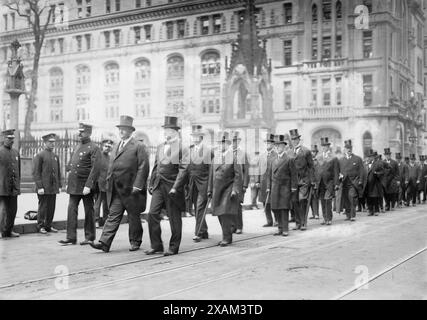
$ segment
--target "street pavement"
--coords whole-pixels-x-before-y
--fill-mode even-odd
[[[244,234],[234,236],[233,246],[222,248],[215,245],[222,239],[217,217],[207,216],[210,239],[197,243],[193,243],[194,217],[183,218],[183,238],[179,254],[171,257],[145,255],[143,251],[129,252],[127,224],[121,225],[110,252],[106,254],[85,246],[59,247],[56,242],[66,236],[64,232],[49,235],[33,234],[24,235],[17,239],[0,239],[0,299],[189,299],[248,299],[252,300],[273,299],[427,299],[427,283],[426,272],[427,260],[426,247],[427,205],[393,211],[376,217],[367,217],[366,213],[359,214],[356,223],[347,222],[342,215],[335,215],[333,226],[321,226],[319,220],[310,220],[308,231],[291,231],[289,237],[273,237],[275,228],[262,228],[266,218],[261,210],[244,211]],[[168,221],[162,221],[163,239],[166,247],[170,235]],[[148,224],[143,222],[144,232],[142,249],[149,249]],[[79,240],[83,240],[83,231],[79,229]],[[98,239],[102,230],[97,230]]]

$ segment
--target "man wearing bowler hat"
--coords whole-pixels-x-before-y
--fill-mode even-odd
[[[213,157],[213,153],[211,149],[204,140],[205,134],[201,125],[193,125],[191,134],[192,140],[192,144],[190,148],[190,162],[187,167],[188,177],[188,191],[191,205],[193,205],[195,209],[195,218],[196,222],[195,227],[195,234],[192,241],[199,242],[203,239],[208,239],[208,228],[204,215],[208,200],[207,194],[209,175]]]
[[[219,221],[222,229],[222,240],[217,244],[222,247],[226,247],[232,243],[233,227],[235,223],[235,218],[238,214],[240,202],[239,194],[242,190],[243,180],[242,165],[238,163],[231,144],[232,144],[229,132],[219,132],[217,138],[218,147],[215,155],[214,162],[211,168],[209,179],[208,192],[208,197],[212,197],[212,212],[213,216],[218,216]]]
[[[15,136],[15,129],[10,129],[2,132],[3,141],[3,145],[0,146],[0,225],[0,229],[2,238],[10,238],[19,237],[18,233],[13,232],[14,223],[17,210],[17,199],[20,194],[21,162],[20,156],[18,151],[12,148]]]
[[[95,222],[97,228],[103,226],[108,216],[109,212],[107,198],[107,176],[110,160],[110,153],[114,144],[114,142],[110,139],[103,139],[101,143],[101,148],[102,150],[100,160],[100,172],[98,180],[98,192],[96,196],[95,204],[94,208],[95,214]],[[100,215],[101,205],[103,210],[103,216]]]
[[[332,150],[330,146],[329,137],[325,137],[321,139],[321,143],[322,151],[317,158],[319,167],[318,172],[318,191],[322,209],[323,219],[322,225],[331,225],[333,217],[332,208],[332,202],[335,197],[335,193],[339,188],[339,162],[335,155],[333,155]]]
[[[152,196],[148,220],[151,245],[151,249],[145,253],[150,255],[164,251],[163,243],[161,237],[160,215],[162,208],[166,208],[169,220],[171,231],[171,236],[168,249],[163,255],[168,256],[178,254],[182,236],[182,219],[181,212],[185,211],[186,206],[185,199],[184,187],[188,179],[187,168],[189,161],[189,153],[188,149],[183,148],[179,134],[180,127],[178,124],[178,118],[174,117],[166,116],[164,126],[163,124],[164,132],[165,142],[158,146],[149,185],[149,191]]]
[[[298,184],[297,173],[294,163],[294,159],[286,154],[285,149],[286,143],[284,135],[277,135],[275,138],[275,144],[277,156],[276,157],[271,164],[267,179],[267,192],[271,194],[271,207],[278,221],[278,232],[273,235],[278,236],[288,236],[288,228],[289,212],[291,205],[292,192],[297,191]]]
[[[421,174],[422,174],[419,166],[416,162],[416,155],[411,153],[410,158],[410,162],[408,168],[408,173],[409,177],[408,182],[407,197],[408,195],[407,201],[407,205],[409,206],[411,201],[414,208],[416,206],[417,198],[418,185],[420,184],[421,180]]]
[[[398,192],[397,205],[398,207],[402,207],[406,202],[406,188],[409,181],[408,170],[408,166],[403,160],[402,162],[402,157],[401,153],[396,153],[395,156],[398,168],[398,176],[399,188]]]
[[[296,214],[296,226],[294,230],[300,229],[302,231],[306,230],[307,226],[307,219],[309,202],[312,199],[309,199],[315,185],[314,166],[312,154],[310,150],[301,144],[301,135],[299,134],[297,128],[289,131],[294,148],[294,159],[298,180],[298,189],[295,193],[294,191],[292,204]]]
[[[147,183],[149,172],[149,155],[144,146],[139,142],[132,138],[132,134],[135,130],[132,117],[124,115],[120,117],[120,122],[117,126],[121,140],[114,148],[111,155],[107,176],[107,199],[109,206],[109,214],[98,243],[96,244],[90,243],[93,248],[107,252],[109,251],[114,238],[118,230],[125,211],[127,211],[128,215],[130,251],[135,251],[139,250],[142,242],[143,230],[140,215],[146,208],[147,190]]]
[[[69,199],[67,221],[67,234],[65,240],[60,240],[59,244],[63,246],[71,245],[75,245],[77,241],[78,206],[81,200],[83,200],[85,215],[84,230],[85,236],[85,240],[81,241],[79,245],[87,245],[94,241],[96,234],[94,208],[94,193],[99,175],[100,161],[100,151],[98,145],[91,141],[92,129],[92,125],[81,123],[79,125],[79,138],[80,142],[74,150],[69,163],[66,169],[69,173],[67,185],[67,192],[70,196]]]
[[[33,160],[33,177],[35,182],[38,199],[38,210],[37,219],[38,229],[40,233],[45,234],[48,232],[52,232],[57,233],[56,229],[52,227],[52,223],[55,211],[56,201],[56,195],[59,193],[62,186],[61,177],[60,164],[58,156],[53,151],[56,140],[56,136],[53,132],[42,137],[45,149],[37,154]]]
[[[274,134],[267,134],[265,142],[266,144],[266,151],[260,157],[260,174],[261,172],[260,182],[259,201],[263,203],[264,211],[266,218],[267,222],[263,227],[273,227],[273,220],[270,200],[271,198],[269,193],[267,193],[267,180],[273,160],[276,158],[277,154],[274,148]],[[278,221],[276,217],[275,217],[276,224]]]
[[[384,171],[383,182],[385,202],[386,202],[385,209],[387,211],[394,210],[398,199],[399,188],[400,184],[399,177],[399,167],[397,162],[391,158],[391,152],[390,148],[385,148],[384,151],[385,158],[384,163]]]
[[[353,153],[353,148],[351,139],[344,142],[344,155],[340,161],[340,179],[342,182],[342,200],[344,204],[347,220],[356,221],[356,207],[358,202],[358,198],[362,196],[364,185],[363,179],[364,175],[364,167],[363,160],[358,156]]]

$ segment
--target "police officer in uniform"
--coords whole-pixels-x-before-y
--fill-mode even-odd
[[[294,161],[297,172],[298,182],[298,189],[293,196],[293,205],[296,215],[296,227],[293,229],[304,231],[307,227],[307,218],[310,194],[315,184],[314,170],[314,166],[312,154],[310,150],[302,145],[300,140],[301,136],[299,134],[297,128],[289,131],[294,147]]]
[[[59,244],[64,246],[76,244],[77,240],[78,207],[81,200],[83,200],[85,215],[84,229],[85,235],[85,240],[79,243],[82,245],[87,245],[94,241],[96,234],[94,208],[94,193],[99,176],[100,164],[100,150],[97,144],[91,141],[92,127],[91,125],[79,123],[79,136],[80,142],[74,150],[69,164],[67,168],[69,172],[68,180],[67,193],[70,195],[69,200],[67,222],[67,235],[65,240],[60,240]]]
[[[275,144],[277,156],[273,161],[269,169],[270,170],[267,179],[267,192],[271,194],[271,207],[275,215],[278,222],[278,231],[273,235],[278,236],[288,236],[289,211],[291,207],[292,193],[297,191],[298,182],[297,175],[297,171],[294,164],[294,159],[286,154],[285,149],[286,143],[284,135],[277,135],[275,138]]]
[[[359,196],[363,191],[363,183],[364,167],[362,159],[358,156],[353,153],[353,148],[351,139],[344,142],[344,151],[345,155],[341,158],[340,163],[340,179],[342,182],[342,191],[346,214],[347,216],[346,220],[350,220],[354,223],[356,216],[356,208]]]
[[[181,212],[185,211],[185,198],[184,187],[187,181],[187,168],[189,161],[189,150],[182,147],[182,144],[179,135],[180,126],[178,124],[178,118],[166,116],[164,126],[165,142],[157,147],[157,151],[149,185],[149,191],[152,195],[148,220],[151,245],[151,249],[145,252],[148,255],[164,252],[161,236],[160,215],[162,208],[166,208],[169,220],[171,231],[171,237],[169,243],[169,248],[163,255],[168,256],[178,254],[182,235],[182,219]]]
[[[222,229],[222,240],[217,244],[222,247],[226,247],[232,243],[233,227],[239,211],[240,199],[239,193],[242,192],[243,178],[242,165],[238,163],[236,155],[231,145],[230,133],[226,132],[219,132],[217,139],[218,147],[215,153],[214,162],[209,177],[208,196],[212,198],[212,212],[213,216],[218,216],[219,221]]]
[[[394,210],[398,199],[397,196],[398,196],[400,183],[399,178],[399,167],[397,162],[391,158],[391,153],[390,148],[385,148],[384,153],[385,157],[384,164],[384,171],[383,182],[385,201],[386,202],[385,209],[387,211]]]
[[[52,222],[54,217],[56,202],[56,195],[59,193],[62,186],[61,179],[61,175],[59,158],[53,151],[56,140],[56,136],[53,132],[42,137],[44,143],[45,149],[36,155],[33,161],[33,177],[35,182],[38,199],[38,210],[37,221],[39,232],[45,234],[48,232],[52,232],[57,233],[56,229],[52,227]]]
[[[3,145],[0,146],[0,224],[0,229],[2,238],[10,238],[19,237],[18,233],[13,232],[14,223],[17,210],[17,199],[20,194],[21,162],[20,156],[18,151],[12,148],[15,136],[15,129],[11,129],[1,132],[4,139]]]
[[[190,163],[187,168],[188,174],[188,187],[191,204],[195,209],[195,218],[196,222],[195,227],[195,234],[192,241],[199,242],[203,239],[208,239],[208,228],[205,217],[204,215],[208,200],[207,194],[209,175],[213,157],[213,153],[211,149],[204,140],[205,134],[201,125],[193,125],[191,135],[193,144],[190,148]]]

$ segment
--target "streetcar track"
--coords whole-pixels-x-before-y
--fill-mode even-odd
[[[125,282],[137,279],[160,275],[164,273],[169,273],[212,262],[216,260],[226,258],[226,257],[249,252],[263,251],[271,247],[277,246],[277,242],[273,244],[269,244],[254,248],[247,248],[238,252],[232,251],[212,257],[207,260],[185,264],[179,266],[171,267],[160,270],[153,271],[127,277],[104,282],[87,286],[69,289],[63,292],[66,294],[83,290],[103,288],[113,285],[126,283]],[[292,258],[304,256],[313,252],[330,248],[348,242],[352,241],[356,238],[354,236],[350,239],[344,239],[340,240],[320,246],[314,247],[313,248],[292,256]],[[384,226],[371,231],[366,232],[362,234],[358,234],[357,237],[365,236],[376,233],[380,230],[385,230],[393,226]],[[305,239],[303,236],[286,242],[286,244],[297,242]],[[409,222],[425,217],[421,215],[422,216],[417,216],[407,220]],[[195,285],[180,289],[180,291],[184,291],[191,290]],[[241,274],[242,271],[248,267],[239,268],[239,269],[234,276]],[[272,263],[272,261],[278,260],[281,258],[277,258],[264,263]],[[201,282],[197,287],[203,286],[205,282]],[[55,295],[58,293],[56,292],[47,295]],[[210,283],[209,280],[206,284]]]
[[[233,251],[229,251],[215,256],[206,260],[163,269],[137,275],[105,282],[100,284],[70,289],[65,292],[102,287],[124,282],[135,279],[158,275],[163,273],[176,271],[202,264],[203,264],[232,255],[244,253],[251,251],[255,251],[267,249],[276,249],[280,243],[283,243],[283,238],[279,242],[254,248],[247,248],[237,252]],[[148,257],[147,258],[139,259],[113,264],[106,266],[99,267],[72,272],[66,275],[69,276],[74,276],[82,274],[89,274],[97,271],[106,270],[128,265],[161,258],[166,258],[161,255]],[[54,275],[45,277],[17,282],[0,286],[0,290],[18,286],[26,285],[56,279],[63,276]],[[323,246],[317,247],[301,254],[306,254],[318,250],[324,249],[328,247],[338,245],[353,240],[354,238],[340,240]],[[245,242],[262,238],[271,237],[271,234],[264,234],[233,241],[233,243]],[[217,247],[217,245],[210,245],[206,246],[182,251],[180,254],[193,252]],[[368,235],[393,226],[387,225],[362,234],[355,234],[359,237]],[[284,243],[286,246],[291,243],[297,242],[305,239],[305,237],[297,237],[299,238],[289,240]],[[420,211],[420,214],[405,221],[406,222],[410,222],[424,217]],[[342,226],[342,224],[336,224],[333,226]]]

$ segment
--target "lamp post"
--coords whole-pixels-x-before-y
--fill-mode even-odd
[[[12,53],[11,58],[8,62],[8,65],[6,77],[6,87],[5,92],[10,95],[10,128],[6,129],[15,129],[16,133],[15,141],[17,150],[19,150],[20,144],[19,121],[19,99],[20,95],[25,93],[25,83],[23,69],[23,65],[19,56],[18,55],[18,50],[21,46],[18,40],[11,43],[11,47]]]

